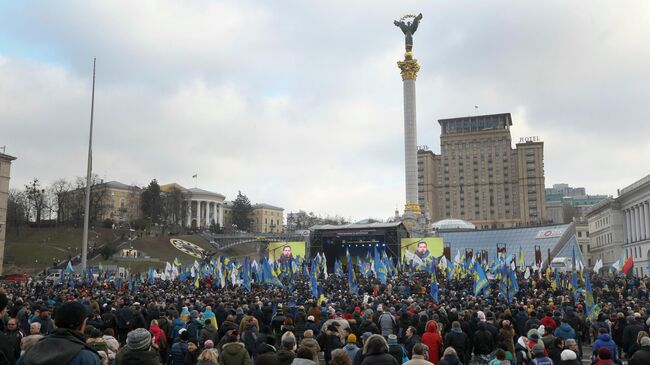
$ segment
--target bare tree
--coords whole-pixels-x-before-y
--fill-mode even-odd
[[[20,227],[24,225],[28,222],[28,203],[24,192],[14,189],[10,189],[8,196],[7,214],[6,221],[8,229],[12,227],[15,231],[17,236],[20,236]]]
[[[72,188],[72,184],[63,178],[54,181],[48,188],[50,194],[53,198],[53,203],[51,206],[52,211],[56,212],[56,220],[57,224],[64,221],[66,205],[65,201],[68,197],[68,193]]]
[[[32,215],[38,227],[40,227],[41,220],[44,212],[47,208],[47,202],[45,189],[41,188],[40,181],[36,178],[34,178],[31,183],[25,186],[25,194],[28,204],[28,210],[31,217]]]
[[[163,226],[166,227],[168,223],[173,226],[178,226],[182,227],[187,218],[188,213],[189,195],[181,190],[174,189],[172,190],[161,194],[161,218]]]

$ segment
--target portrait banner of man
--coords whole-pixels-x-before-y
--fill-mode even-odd
[[[290,263],[298,257],[305,258],[305,242],[270,242],[268,248],[268,255],[269,259],[273,261],[277,261],[282,264],[286,264]]]
[[[424,263],[434,257],[438,258],[443,255],[444,247],[442,238],[438,237],[429,237],[425,238],[403,238],[401,241],[401,258],[407,260],[416,257]]]

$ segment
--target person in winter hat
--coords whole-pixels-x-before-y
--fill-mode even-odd
[[[533,360],[533,364],[538,365],[553,365],[553,361],[548,357],[545,354],[545,350],[542,344],[536,344],[532,349],[533,356],[534,356]]]
[[[575,352],[569,349],[566,349],[562,351],[561,356],[561,360],[559,364],[556,365],[581,365],[581,362],[578,360],[577,355]]]
[[[595,365],[604,365],[615,364],[612,359],[612,355],[610,351],[607,347],[603,347],[598,351],[597,360],[594,364]]]
[[[158,352],[152,350],[152,336],[150,332],[143,328],[137,328],[127,334],[126,346],[120,351],[117,353],[115,361],[116,365],[124,365],[128,364],[139,365],[156,365],[160,364],[160,358]]]
[[[347,343],[343,348],[347,353],[350,360],[352,362],[356,356],[357,352],[361,349],[355,344],[357,343],[357,339],[355,334],[350,334],[347,339]]]

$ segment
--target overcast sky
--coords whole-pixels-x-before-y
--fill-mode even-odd
[[[198,174],[198,186],[233,198],[239,189],[253,201],[283,206],[287,212],[299,209],[360,219],[366,217],[385,218],[404,205],[402,82],[395,62],[403,56],[404,36],[391,22],[404,14],[422,12],[424,17],[415,36],[414,55],[422,66],[417,81],[418,143],[439,152],[439,119],[469,115],[509,112],[513,114],[512,138],[537,135],[544,141],[546,185],[563,182],[586,187],[589,194],[610,194],[650,173],[650,1],[410,1],[406,0],[250,1],[0,1],[0,146],[19,159],[13,163],[11,187],[21,187],[35,176],[47,184],[57,179],[85,176],[93,56],[97,57],[94,153],[94,171],[104,179],[145,185],[155,177],[161,184],[175,182],[187,187],[195,186],[191,175]]]

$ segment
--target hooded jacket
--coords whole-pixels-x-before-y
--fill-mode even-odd
[[[89,346],[85,342],[82,335],[78,332],[73,330],[61,328],[52,330],[51,334],[35,344],[18,360],[17,365],[46,365],[50,364],[73,365],[101,365],[101,361],[99,355]]]
[[[422,337],[422,343],[428,346],[429,350],[429,361],[435,364],[439,362],[440,357],[440,353],[443,345],[442,339],[438,331],[437,325],[435,321],[430,321],[426,327],[426,331]]]
[[[594,353],[598,353],[599,348],[605,347],[609,349],[612,355],[612,359],[616,360],[617,348],[616,344],[614,342],[611,338],[609,334],[605,333],[598,336],[596,340],[592,346]]]
[[[238,342],[231,342],[224,345],[220,354],[219,353],[218,361],[220,365],[253,365],[247,351],[242,343]]]
[[[565,339],[565,340],[570,339],[576,339],[576,335],[575,331],[568,323],[564,322],[555,330],[554,335],[556,336],[554,337],[559,337]]]
[[[371,336],[367,341],[363,348],[364,357],[361,365],[400,365],[393,356],[388,353],[388,347],[386,341],[382,337],[378,336]]]

